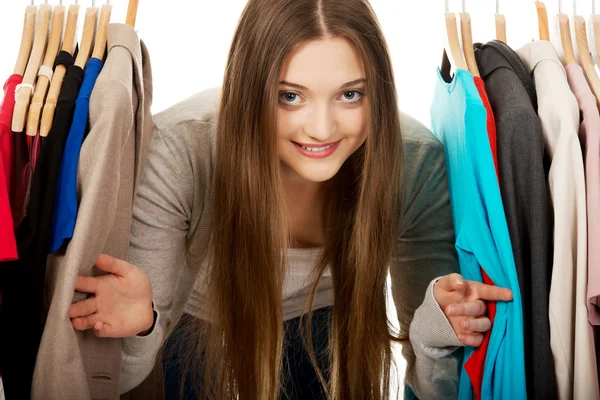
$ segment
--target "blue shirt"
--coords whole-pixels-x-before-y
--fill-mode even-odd
[[[83,82],[76,101],[72,124],[69,131],[61,163],[55,199],[50,240],[50,253],[58,251],[66,239],[72,238],[78,210],[78,202],[76,189],[79,154],[82,145],[88,122],[90,96],[103,64],[102,60],[95,58],[90,58],[85,68]]]
[[[481,267],[497,286],[509,288],[513,293],[513,300],[509,302],[498,302],[496,314],[485,362],[481,395],[482,399],[509,400],[526,399],[526,383],[524,359],[523,317],[520,291],[510,238],[486,128],[486,111],[474,83],[473,75],[464,70],[458,70],[451,83],[445,82],[438,67],[437,73],[439,80],[436,86],[431,112],[432,130],[444,145],[457,249],[461,272],[465,279],[482,282]],[[472,400],[474,391],[463,364],[458,398]],[[469,346],[465,352],[464,363],[468,360],[474,349]]]

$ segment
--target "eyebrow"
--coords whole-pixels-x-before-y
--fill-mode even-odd
[[[342,89],[355,85],[359,83],[366,82],[366,78],[361,78],[345,83],[339,87]],[[280,81],[279,84],[282,84],[287,86],[294,87],[299,89],[308,91],[309,89],[304,86],[297,84],[285,81]]]

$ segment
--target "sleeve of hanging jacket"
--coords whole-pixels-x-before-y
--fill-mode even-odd
[[[424,125],[403,114],[402,135],[404,153],[403,188],[404,192],[403,211],[400,221],[398,242],[390,264],[392,294],[398,316],[403,356],[407,360],[406,380],[419,399],[455,399],[458,393],[459,373],[462,361],[463,349],[446,317],[433,296],[433,286],[438,277],[460,272],[457,254],[455,248],[455,239],[448,187],[443,146]]]

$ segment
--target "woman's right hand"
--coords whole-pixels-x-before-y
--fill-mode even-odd
[[[154,319],[152,305],[152,290],[150,280],[146,273],[138,267],[121,260],[105,255],[100,255],[95,265],[99,269],[109,273],[103,276],[93,277],[78,276],[76,282],[75,289],[80,292],[89,293],[93,296],[71,305],[68,314],[72,321],[73,327],[77,330],[93,329],[97,337],[113,337],[113,338],[133,336],[151,329]]]

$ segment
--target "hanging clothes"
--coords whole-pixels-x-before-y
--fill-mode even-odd
[[[28,399],[31,395],[31,386],[36,358],[42,334],[42,307],[44,284],[46,276],[46,260],[48,249],[54,199],[60,164],[68,131],[73,115],[74,104],[83,78],[83,70],[73,64],[73,58],[68,52],[60,52],[55,63],[67,65],[67,70],[59,96],[51,130],[42,147],[31,182],[30,199],[25,218],[16,232],[19,260],[3,264],[2,268],[6,270],[7,278],[3,292],[3,307],[0,316],[0,367],[3,372],[3,380],[7,399]]]
[[[15,104],[15,89],[22,81],[22,76],[14,73],[6,82],[4,86],[4,97],[0,106],[0,222],[0,261],[9,261],[18,259],[16,240],[14,233],[14,226],[10,203],[11,178],[12,174],[13,134],[11,130],[11,124],[13,112]]]
[[[499,179],[498,165],[497,156],[497,135],[494,115],[485,86],[484,82],[481,77],[474,76],[474,82],[483,104],[486,110],[486,124],[488,136],[489,141],[497,177]]]
[[[552,43],[545,41],[534,41],[516,51],[534,78],[538,102],[538,113],[545,139],[548,159],[550,163],[548,181],[554,212],[554,251],[549,306],[549,315],[551,348],[554,357],[559,399],[599,399],[598,379],[595,373],[593,349],[589,346],[592,342],[586,316],[584,321],[576,316],[583,312],[587,316],[586,302],[587,262],[587,222],[584,165],[578,136],[579,126],[579,108],[575,97],[569,87],[565,70]]]
[[[103,64],[102,60],[95,58],[90,58],[85,68],[83,82],[76,103],[73,120],[67,139],[59,173],[54,210],[50,235],[50,246],[49,253],[58,251],[62,245],[64,241],[72,237],[76,221],[78,205],[77,196],[77,170],[80,151],[88,123],[89,103],[91,94]]]
[[[524,320],[525,358],[528,397],[535,399],[556,399],[556,384],[554,370],[554,362],[550,346],[550,330],[548,318],[548,301],[550,288],[552,243],[552,217],[544,164],[545,145],[541,125],[536,112],[537,100],[533,79],[517,54],[507,45],[499,41],[492,41],[485,44],[477,44],[474,48],[479,70],[483,79],[496,120],[501,195],[510,234],[513,253],[521,290]]]
[[[66,316],[71,303],[84,299],[85,295],[74,290],[76,275],[95,275],[94,264],[100,254],[107,254],[122,259],[127,259],[133,202],[147,156],[153,125],[150,109],[152,101],[152,78],[150,60],[147,50],[132,27],[122,24],[109,24],[107,35],[108,53],[105,65],[97,79],[89,103],[90,131],[80,149],[77,183],[80,202],[73,236],[64,254],[60,252],[48,256],[48,274],[46,296],[49,302],[49,312],[36,363],[32,392],[32,399],[62,398],[66,386],[72,399],[117,399],[120,392],[121,339],[97,338],[91,330],[83,332],[74,330],[70,321]]]
[[[30,151],[28,147],[28,142],[29,136],[22,133],[13,133],[13,166],[11,179],[10,202],[14,228],[16,231],[19,227],[24,217],[27,203],[27,197],[31,176]]]
[[[587,312],[579,303],[576,308],[576,321],[577,329],[587,330],[586,336],[592,339],[590,343],[590,351],[593,358],[592,371],[597,376],[598,372],[593,327],[589,324],[600,325],[600,314],[594,304],[594,300],[600,293],[600,251],[598,251],[597,243],[600,238],[600,226],[598,206],[600,202],[600,116],[597,105],[597,101],[588,84],[582,68],[574,63],[565,67],[570,88],[576,97],[579,105],[581,116],[579,135],[581,145],[584,150],[587,206],[588,236],[588,264],[587,277],[584,269],[577,270],[577,287],[576,291],[578,296],[587,289],[586,302]],[[580,302],[579,296],[575,301]]]
[[[444,144],[458,254],[462,274],[467,280],[483,281],[482,269],[496,285],[512,289],[513,301],[497,303],[495,320],[485,361],[481,390],[481,399],[526,399],[521,298],[508,229],[505,217],[486,127],[486,112],[471,74],[459,68],[451,82],[447,82],[438,67],[438,80],[431,109],[431,115],[433,131]],[[467,372],[463,371],[460,384],[459,399],[473,399],[473,388]],[[468,347],[465,352],[465,366],[473,353],[474,348]]]
[[[579,137],[584,151],[586,186],[588,233],[588,258],[587,295],[586,303],[588,310],[588,318],[590,323],[594,325],[600,325],[600,310],[596,307],[597,299],[600,294],[600,250],[598,246],[600,239],[600,212],[598,208],[600,204],[600,116],[597,105],[597,101],[588,84],[582,68],[578,65],[567,65],[565,69],[570,87],[578,102],[582,119],[580,125]],[[584,281],[583,277],[578,277],[578,283]]]
[[[481,345],[476,348],[465,363],[464,368],[470,379],[477,400],[481,399],[481,391],[483,380],[485,361],[491,337],[491,329],[485,332]],[[496,130],[493,112],[485,89],[483,80],[479,76],[474,76],[474,82],[478,93],[486,112],[486,129],[497,179],[498,177],[497,154],[497,145]],[[490,319],[493,326],[496,313],[496,302],[490,300],[487,304],[486,316]],[[488,285],[494,285],[494,283],[481,267],[482,282]]]

